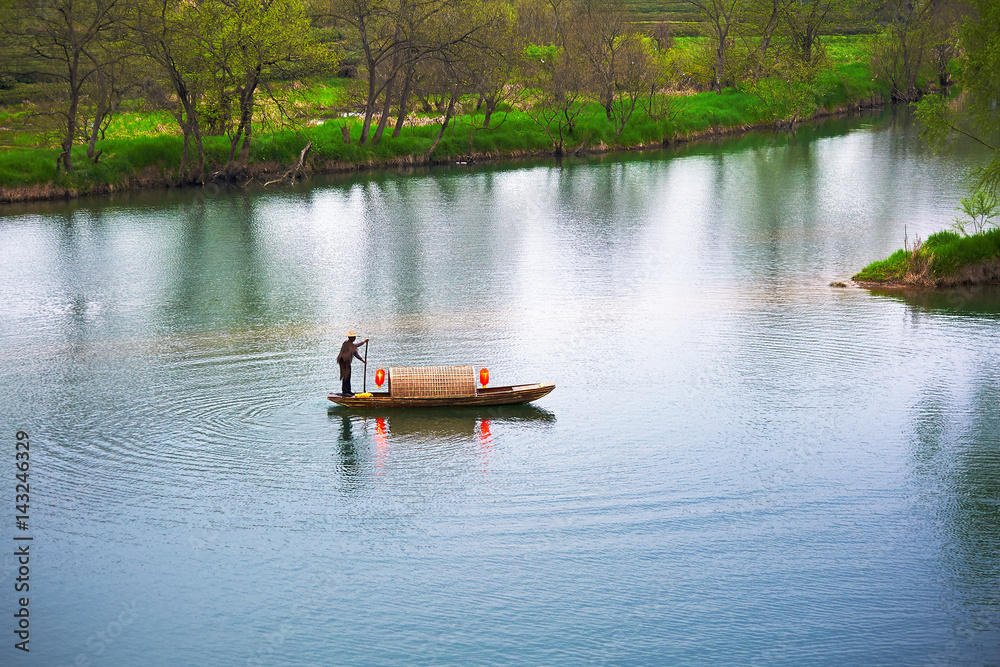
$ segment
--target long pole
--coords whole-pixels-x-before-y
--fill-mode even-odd
[[[363,393],[366,393],[367,366],[367,364],[368,340],[365,343],[365,353],[363,363],[364,367],[363,376]]]

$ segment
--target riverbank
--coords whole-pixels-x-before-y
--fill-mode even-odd
[[[559,129],[542,121],[531,109],[510,107],[494,113],[487,129],[484,116],[473,111],[453,117],[435,149],[431,150],[441,126],[428,117],[413,118],[394,139],[387,133],[377,145],[357,145],[362,122],[356,117],[337,118],[295,129],[261,133],[255,139],[249,163],[236,182],[278,185],[298,161],[305,145],[311,147],[302,167],[291,179],[315,173],[330,173],[424,165],[559,155],[581,155],[657,148],[764,129],[784,127],[814,119],[882,106],[888,101],[886,88],[874,80],[863,63],[849,62],[830,67],[812,82],[812,97],[792,113],[784,101],[765,98],[748,91],[728,89],[719,94],[713,92],[660,94],[639,101],[629,121],[623,127],[608,119],[602,106],[594,103],[583,104],[571,130],[563,127],[564,139],[560,144],[553,140]],[[182,140],[179,135],[164,134],[98,142],[101,155],[99,162],[88,161],[83,146],[74,150],[75,170],[63,175],[54,170],[58,148],[15,148],[0,153],[0,203],[69,198],[129,190],[190,186],[178,178]],[[205,137],[207,181],[217,180],[229,154],[227,137]]]
[[[964,285],[1000,284],[1000,228],[966,236],[959,236],[956,232],[944,231],[932,235],[924,242],[916,241],[913,248],[906,248],[898,250],[886,259],[873,262],[852,277],[852,281],[861,287],[885,289],[906,289],[949,288]]]

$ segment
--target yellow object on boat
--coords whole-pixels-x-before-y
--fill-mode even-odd
[[[371,392],[367,392],[365,393],[361,393],[355,394],[355,397],[360,398],[367,398],[372,397],[373,394]]]

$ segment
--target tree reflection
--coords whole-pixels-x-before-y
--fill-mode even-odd
[[[939,523],[945,538],[941,560],[943,574],[953,581],[961,611],[956,617],[954,638],[945,649],[945,659],[974,655],[989,656],[996,648],[996,639],[1000,633],[997,621],[1000,608],[1000,436],[1000,375],[991,367],[972,382],[971,399],[967,406],[949,399],[948,391],[928,391],[919,403],[915,419],[915,464],[922,478],[930,484],[929,492],[937,509]]]

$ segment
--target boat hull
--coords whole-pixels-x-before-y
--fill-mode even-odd
[[[549,383],[532,384],[480,389],[475,396],[428,398],[407,398],[393,397],[387,392],[375,392],[369,397],[345,397],[338,393],[328,393],[328,400],[348,408],[394,408],[447,407],[467,407],[509,405],[528,403],[546,395],[554,389],[556,385]]]

